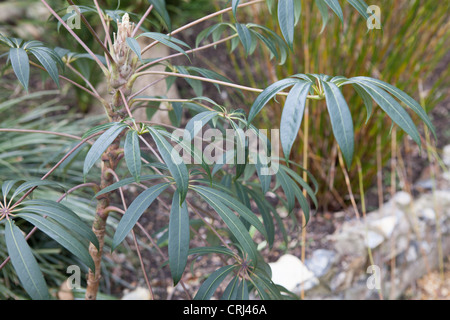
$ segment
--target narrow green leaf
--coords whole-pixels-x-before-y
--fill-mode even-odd
[[[292,212],[295,206],[295,194],[293,189],[293,185],[292,181],[283,170],[278,170],[276,176],[283,190],[287,200],[287,205],[288,213]]]
[[[181,278],[187,263],[190,235],[188,209],[185,201],[180,205],[179,193],[175,192],[173,197],[171,210],[170,214],[168,247],[169,263],[172,277],[175,286],[179,282]]]
[[[242,280],[239,285],[237,294],[236,299],[237,300],[249,300],[248,285],[246,279],[242,279]]]
[[[264,36],[260,34],[254,30],[250,29],[250,30],[252,33],[254,35],[262,41],[267,47],[271,53],[271,58],[274,57],[275,57],[276,60],[279,60],[279,57],[278,48],[274,42],[268,39]]]
[[[21,180],[6,180],[2,185],[2,194],[4,199],[6,199],[7,196],[12,188],[16,183],[20,181]]]
[[[239,201],[223,192],[208,187],[196,185],[195,190],[201,190],[204,194],[209,196],[213,198],[216,198],[225,205],[231,209],[235,211],[244,219],[251,224],[265,237],[267,237],[266,231],[263,225],[258,218],[249,208]]]
[[[252,35],[250,31],[245,24],[236,23],[235,25],[240,40],[243,45],[246,54],[249,54],[251,50],[252,44]]]
[[[361,81],[364,83],[370,83],[379,87],[389,92],[405,104],[414,111],[427,126],[431,131],[436,139],[436,132],[434,127],[430,119],[427,115],[423,107],[411,97],[407,94],[394,86],[388,83],[376,79],[365,77],[355,77],[350,79],[351,80]]]
[[[257,154],[257,160],[255,164],[257,174],[261,184],[261,189],[263,193],[264,194],[265,194],[269,191],[271,182],[272,176],[271,174],[266,174],[269,169],[268,164],[268,160],[265,160],[263,164],[262,160],[261,160],[263,156],[259,154]]]
[[[168,29],[170,32],[172,28],[171,24],[171,20],[168,12],[166,8],[166,4],[165,0],[148,0],[149,3],[153,5],[156,12],[161,18]]]
[[[306,104],[307,97],[312,84],[311,82],[303,82],[303,81],[296,84],[291,90],[286,100],[282,113],[280,125],[280,138],[283,151],[286,159],[288,159],[293,145],[301,125],[302,120]]]
[[[183,110],[182,103],[178,102],[171,102],[172,110],[169,111],[169,118],[173,126],[178,127],[180,127],[183,113]]]
[[[114,235],[112,246],[112,250],[115,250],[119,244],[123,241],[135,225],[141,216],[144,212],[153,202],[169,185],[169,183],[160,183],[162,184],[155,185],[149,188],[140,194],[132,203],[121,219],[117,227],[116,231]]]
[[[52,79],[57,85],[59,89],[60,86],[59,81],[59,77],[58,68],[56,63],[50,55],[49,53],[44,50],[40,48],[31,48],[30,51],[38,60],[41,64],[47,71]]]
[[[85,159],[83,171],[83,175],[86,176],[95,163],[101,156],[105,151],[113,142],[125,128],[127,125],[120,123],[116,123],[101,135],[92,146],[87,154]]]
[[[231,28],[232,24],[223,22],[211,26],[204,29],[198,34],[196,38],[196,42],[195,46],[198,47],[201,42],[212,34],[216,37],[222,36],[223,30],[224,32],[227,28]]]
[[[394,122],[408,134],[409,134],[416,143],[421,147],[421,142],[420,135],[414,123],[409,115],[403,107],[391,96],[387,92],[373,84],[366,82],[358,82],[364,89],[375,101],[388,115],[392,120]]]
[[[29,59],[27,53],[24,49],[20,48],[11,48],[9,51],[9,56],[13,70],[18,79],[27,92],[28,90],[29,78],[30,72]]]
[[[249,255],[251,261],[256,261],[258,253],[255,244],[252,239],[244,225],[236,215],[217,197],[209,193],[204,192],[202,189],[194,188],[205,200],[219,215],[228,227],[239,243],[244,249],[244,253]]]
[[[186,166],[181,157],[167,140],[155,129],[151,127],[147,127],[154,140],[160,153],[162,158],[167,166],[170,172],[175,180],[178,190],[180,194],[180,202],[183,202],[185,199],[188,191],[189,179],[189,174]]]
[[[239,277],[237,276],[230,281],[221,297],[221,300],[236,300],[236,298],[238,294],[238,289],[240,285]]]
[[[16,189],[11,197],[11,199],[15,198],[16,196],[25,191],[31,188],[39,186],[58,186],[62,187],[57,183],[52,181],[44,180],[36,180],[32,181],[27,181],[22,184]]]
[[[69,251],[82,261],[82,262],[92,270],[95,270],[95,266],[93,261],[90,255],[87,247],[85,246],[65,229],[61,227],[55,223],[38,215],[29,213],[22,213],[15,215],[18,217],[24,219],[32,224],[42,231]]]
[[[355,83],[352,85],[355,90],[362,99],[366,108],[367,112],[366,123],[366,125],[369,120],[372,114],[373,107],[373,103],[371,98],[370,95],[368,95],[362,87]]]
[[[282,1],[278,1],[278,20],[281,31],[284,38],[288,44],[292,51],[293,49],[294,34],[295,22],[295,11],[294,0],[284,0]]]
[[[299,20],[300,20],[302,10],[302,6],[301,1],[295,0],[294,1],[294,11],[295,19],[294,23],[295,27],[297,25]]]
[[[271,298],[267,291],[265,284],[261,281],[259,277],[255,274],[249,280],[253,285],[261,300],[270,300]]]
[[[338,16],[342,23],[344,23],[344,21],[342,9],[338,0],[324,0],[324,1],[335,13]]]
[[[184,139],[191,141],[204,126],[214,117],[218,115],[218,112],[214,111],[207,111],[200,113],[191,118],[187,124],[186,123]]]
[[[195,79],[185,78],[184,80],[188,83],[191,88],[193,89],[196,96],[202,96],[203,94],[203,85],[202,81]],[[182,74],[188,75],[190,74],[188,70],[183,66],[177,66],[175,67],[181,75]]]
[[[47,286],[41,271],[37,262],[20,229],[16,226],[12,220],[7,220],[5,227],[5,239],[8,252],[13,266],[24,288],[33,300],[45,300],[49,299],[49,294]]]
[[[209,300],[222,282],[231,271],[237,267],[232,265],[230,266],[226,266],[222,267],[215,271],[203,282],[193,300]]]
[[[310,217],[310,208],[307,199],[306,199],[298,185],[294,183],[291,183],[292,188],[296,198],[298,201],[303,212],[305,219],[305,225],[302,227],[305,227],[309,221]]]
[[[268,48],[273,56],[278,60],[280,65],[283,65],[285,62],[288,54],[289,48],[284,39],[267,27],[251,23],[248,23],[247,25],[254,35],[262,41]],[[260,34],[252,29],[258,29],[262,30],[263,34]]]
[[[224,254],[229,256],[234,257],[235,255],[232,251],[225,247],[221,246],[217,246],[213,247],[198,247],[190,249],[188,253],[190,255],[200,255],[213,254],[211,253],[218,254]]]
[[[53,61],[57,63],[61,69],[65,69],[65,65],[60,56],[56,51],[56,49],[51,49],[47,47],[43,46],[38,46],[40,47],[34,47],[30,49],[34,50],[38,50],[38,51],[47,53],[47,54]]]
[[[364,0],[347,0],[360,14],[366,21],[369,17],[368,13],[367,12],[368,5],[366,4]]]
[[[247,188],[250,195],[256,204],[260,213],[262,217],[267,236],[266,238],[271,248],[274,242],[275,231],[275,227],[272,218],[270,214],[270,209],[266,200],[263,195],[258,193],[254,190]]]
[[[249,124],[254,118],[269,101],[279,92],[288,87],[292,86],[296,84],[301,80],[297,79],[291,78],[287,78],[276,82],[265,89],[257,98],[253,104],[250,110],[248,118]]]
[[[214,71],[203,68],[193,67],[187,67],[186,70],[188,70],[190,73],[194,72],[206,78],[212,79],[215,80],[219,80],[225,82],[231,83],[231,81],[226,77]],[[214,83],[213,85],[216,87],[219,92],[220,92],[220,87],[219,85]]]
[[[142,62],[141,49],[140,45],[139,44],[135,38],[128,37],[127,36],[126,41],[131,50],[134,52],[141,62]]]
[[[82,139],[84,139],[94,134],[108,129],[117,124],[118,123],[112,122],[107,122],[107,123],[96,126],[91,128],[83,134]]]
[[[153,39],[170,48],[173,49],[178,52],[183,53],[187,58],[188,56],[186,52],[186,51],[182,49],[179,45],[185,46],[185,47],[189,48],[189,47],[186,43],[171,36],[166,35],[161,33],[151,32],[146,32],[141,34],[137,37],[142,37],[142,36]]]
[[[85,224],[76,214],[69,209],[61,210],[59,206],[41,205],[28,205],[24,207],[24,211],[42,215],[47,216],[53,219],[69,230],[76,233],[82,237],[82,238],[86,239],[92,243],[98,248],[99,246],[98,239],[92,231],[90,227]],[[70,211],[71,214],[66,213]]]
[[[238,6],[240,2],[240,0],[232,0],[232,9],[235,20],[236,19]]]
[[[328,112],[330,117],[334,136],[340,147],[347,165],[349,167],[351,166],[354,150],[354,137],[352,117],[348,106],[340,90],[334,83],[322,81],[325,94]]]
[[[132,183],[136,182],[136,178],[134,177],[130,177],[132,178],[126,178],[114,183],[98,192],[95,196],[96,197],[97,197],[103,194],[111,192],[119,188],[123,187]],[[143,182],[144,181],[152,180],[157,179],[161,179],[167,177],[166,175],[162,175],[156,174],[158,175],[143,175],[139,177],[139,181]]]
[[[124,155],[127,166],[132,176],[134,176],[136,182],[138,183],[140,182],[141,168],[141,154],[140,150],[138,133],[134,130],[129,130],[126,136],[124,147]]]
[[[304,188],[311,199],[314,203],[317,208],[318,206],[318,204],[316,196],[316,192],[314,192],[310,186],[299,176],[296,172],[289,168],[285,166],[281,166],[280,168],[285,171],[298,183]]]

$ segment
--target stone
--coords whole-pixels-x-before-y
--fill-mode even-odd
[[[342,272],[338,274],[330,281],[330,289],[334,292],[336,292],[345,282],[347,277],[346,272]]]
[[[407,251],[406,255],[406,259],[409,263],[410,262],[417,260],[418,258],[417,250],[416,250],[415,246],[410,246]]]
[[[337,230],[334,234],[327,237],[334,242],[334,247],[339,255],[346,255],[359,256],[367,254],[364,226],[352,227],[347,224],[344,224],[341,229]]]
[[[26,11],[25,7],[24,6],[20,6],[16,4],[13,2],[5,2],[0,4],[0,22],[3,24],[14,22],[19,19],[23,17]]]
[[[284,287],[288,290],[293,292],[300,287],[302,283],[305,283],[309,280],[314,282],[311,283],[316,283],[314,273],[310,271],[300,259],[293,255],[287,254],[279,258],[279,260],[273,263],[268,263],[272,271],[272,281],[276,284],[280,285]]]
[[[412,202],[412,197],[409,193],[402,191],[400,191],[395,194],[393,198],[394,202],[400,206],[404,207],[408,205]]]
[[[421,213],[421,217],[422,217],[430,221],[434,221],[436,217],[436,212],[431,208],[425,208]]]
[[[446,166],[450,167],[450,145],[446,145],[443,149],[442,160]]]
[[[369,229],[374,229],[374,231],[377,231],[383,235],[384,237],[389,238],[392,234],[399,219],[395,216],[387,216],[373,221],[372,220],[369,224]]]
[[[334,262],[337,255],[334,251],[322,249],[318,249],[313,252],[311,258],[305,260],[305,264],[309,270],[313,272],[315,276],[319,278],[325,276],[331,268]]]
[[[384,242],[384,237],[378,233],[373,231],[368,231],[367,234],[366,243],[365,241],[366,246],[372,249],[374,249]]]
[[[313,288],[320,284],[320,280],[314,277],[305,281],[304,283],[300,284],[295,288],[292,290],[291,291],[296,294],[300,294],[302,289],[305,291],[311,290]]]
[[[443,173],[443,177],[446,181],[450,182],[450,171],[447,171]]]
[[[149,300],[151,299],[151,295],[148,289],[147,288],[139,287],[134,290],[129,292],[127,292],[123,295],[122,300]]]

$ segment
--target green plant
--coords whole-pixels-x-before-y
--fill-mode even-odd
[[[427,98],[423,105],[429,113],[445,96],[449,75],[449,68],[439,73],[436,69],[447,53],[449,31],[447,18],[448,2],[435,2],[380,0],[372,3],[380,8],[383,28],[367,31],[366,20],[348,6],[343,8],[343,13],[346,18],[344,25],[336,15],[323,21],[321,11],[316,9],[315,1],[306,1],[302,3],[302,11],[306,14],[298,23],[302,32],[296,33],[294,39],[294,50],[297,54],[291,54],[282,65],[273,64],[270,56],[265,51],[256,49],[250,67],[240,63],[245,55],[244,49],[240,47],[235,50],[236,57],[233,61],[235,66],[230,73],[241,81],[247,80],[254,86],[263,86],[298,72],[308,73],[312,70],[317,73],[358,75],[363,74],[388,82],[418,99],[421,85],[425,84],[427,88]],[[305,123],[293,148],[291,160],[295,162],[309,162],[308,168],[318,180],[320,185],[318,196],[321,200],[322,210],[338,210],[348,205],[348,187],[339,164],[336,141],[331,133],[326,103],[310,100],[308,108],[308,133],[305,135]],[[390,119],[384,116],[378,108],[373,109],[372,117],[367,119],[364,104],[357,91],[342,88],[349,105],[354,124],[355,140],[355,156],[363,160],[364,184],[368,186],[374,185],[374,177],[384,168],[391,157],[390,146],[392,140],[389,130],[379,130],[391,126]],[[248,8],[241,12],[242,19],[252,18],[272,29],[277,29],[276,20],[267,17],[270,13],[262,5],[260,9]],[[264,127],[275,122],[279,122],[282,116],[281,100],[269,103],[271,107],[263,111],[263,116],[255,120],[258,126]],[[352,190],[358,190],[357,172],[353,166],[348,172]],[[407,149],[409,138],[398,132],[397,137],[401,148]],[[246,96],[242,100],[244,105],[252,104],[254,98]],[[305,161],[303,149],[306,144],[308,147]],[[434,72],[440,75],[429,80]],[[276,11],[272,11],[272,16],[276,17]],[[384,191],[379,187],[381,195]]]
[[[8,180],[2,182],[1,222],[4,226],[6,245],[13,266],[24,288],[33,299],[49,298],[46,281],[19,225],[34,225],[29,237],[38,229],[63,246],[89,268],[85,299],[95,299],[99,290],[102,257],[107,246],[114,250],[131,234],[138,247],[133,229],[147,209],[164,195],[169,197],[170,206],[166,205],[169,222],[163,231],[168,240],[167,261],[175,285],[179,283],[184,287],[183,275],[190,255],[218,254],[223,264],[202,283],[193,299],[210,299],[225,279],[229,282],[221,297],[225,299],[248,299],[250,292],[262,299],[279,299],[293,296],[272,282],[270,269],[257,245],[266,240],[269,248],[273,246],[276,230],[281,233],[285,241],[289,241],[285,221],[265,196],[269,190],[274,191],[289,213],[295,227],[302,228],[309,221],[311,212],[310,203],[317,207],[317,184],[313,176],[296,163],[289,161],[289,155],[301,124],[306,100],[325,100],[331,121],[333,133],[347,165],[351,165],[354,152],[354,134],[352,116],[340,88],[351,84],[363,99],[369,116],[372,112],[372,98],[394,122],[420,144],[420,136],[410,116],[396,99],[404,103],[419,116],[433,133],[434,128],[421,106],[405,93],[386,83],[372,78],[317,75],[312,73],[296,74],[262,89],[237,84],[210,70],[186,66],[174,66],[169,61],[176,57],[184,57],[228,41],[235,47],[241,43],[247,55],[252,54],[259,43],[283,62],[293,48],[295,25],[300,20],[301,2],[293,0],[277,1],[277,19],[283,38],[267,28],[251,23],[220,23],[200,33],[195,49],[175,37],[178,33],[209,19],[231,11],[237,17],[238,8],[263,3],[259,0],[244,3],[234,0],[232,6],[196,20],[166,34],[157,32],[136,33],[154,10],[170,30],[171,23],[163,0],[149,0],[150,6],[135,26],[126,12],[117,23],[107,23],[108,12],[93,1],[106,37],[103,41],[78,8],[77,14],[102,51],[103,56],[94,53],[45,0],[40,1],[86,52],[81,58],[93,59],[108,85],[108,95],[101,95],[94,85],[83,77],[86,87],[61,74],[60,70],[78,71],[72,61],[79,56],[66,49],[52,49],[35,40],[28,41],[4,36],[0,39],[8,48],[8,61],[22,86],[28,91],[30,66],[46,70],[58,86],[60,80],[68,81],[95,98],[104,106],[107,122],[91,127],[81,136],[47,132],[79,141],[38,180]],[[54,200],[28,199],[37,189],[49,187],[59,190],[62,186],[48,178],[86,143],[92,144],[83,161],[83,167],[80,171],[84,180],[63,193],[62,197],[76,189],[91,188],[95,190],[96,206],[91,228],[68,206]],[[132,89],[138,77],[149,74],[159,76],[170,84],[177,78],[186,79],[199,96],[186,99],[141,96]],[[209,98],[201,96],[203,82],[259,94],[247,115],[243,110],[218,104]],[[272,138],[251,123],[274,96],[286,96],[281,123],[280,139],[284,157],[278,155],[276,132],[271,132]],[[132,114],[139,107],[157,108],[161,102],[171,102],[172,125],[137,119]],[[207,245],[190,248],[191,223],[194,216],[201,221],[202,229],[211,231],[219,245]],[[160,59],[144,60],[142,54],[157,44],[165,45],[176,52]],[[111,243],[105,243],[106,223],[113,212],[124,214],[117,225]],[[342,9],[337,0],[316,1],[325,20],[324,9],[330,8],[343,20]],[[132,183],[144,189],[129,205],[125,196],[126,188]],[[347,0],[365,19],[367,6],[362,0]],[[193,115],[182,131],[178,130],[185,109]],[[139,47],[137,37],[149,37],[153,42],[144,48]],[[297,203],[301,209],[302,223],[298,222],[294,210]],[[125,166],[130,177],[120,179],[118,174]],[[207,125],[216,129],[198,136]],[[120,191],[119,205],[115,203],[114,191]],[[167,69],[161,72],[153,68],[162,63]],[[0,130],[21,132],[21,128],[4,128]],[[213,39],[209,44],[202,44],[209,36]],[[269,9],[276,3],[268,0]]]

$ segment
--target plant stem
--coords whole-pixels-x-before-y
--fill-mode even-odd
[[[192,27],[196,25],[197,24],[230,11],[232,10],[232,7],[228,7],[228,8],[215,12],[209,15],[203,17],[185,25],[175,30],[168,34],[169,35],[174,35],[182,31]],[[239,8],[255,4],[264,2],[264,0],[255,0],[245,3],[241,4],[238,6]],[[158,41],[154,41],[154,42],[150,44],[141,51],[141,55],[142,54],[160,42]]]
[[[79,11],[78,7],[74,4],[72,0],[67,0],[68,3],[75,8],[76,11],[87,28],[94,38],[100,45],[104,52],[110,60],[110,61],[114,61],[109,51],[100,39],[96,32],[95,31],[89,23],[83,14]],[[106,33],[106,28],[105,31]]]
[[[141,18],[137,25],[135,27],[132,33],[131,37],[134,37],[142,24],[145,20],[148,15],[149,15],[153,8],[153,5],[150,5],[150,6]]]
[[[51,13],[66,29],[76,40],[91,56],[97,63],[100,67],[106,76],[108,74],[108,70],[107,69],[98,58],[92,51],[77,35],[65,22],[51,7],[45,0],[41,0],[41,1],[47,8]]]
[[[94,97],[101,101],[103,100],[100,96],[91,91],[85,87],[66,77],[61,75],[58,75],[59,78],[64,80],[76,86]],[[29,61],[30,65],[32,65],[44,71],[46,71],[46,69],[36,63],[32,61]]]
[[[308,155],[309,133],[309,102],[307,101],[306,103],[304,117],[304,130],[303,153],[303,166],[305,169],[303,173],[303,178],[306,183],[308,178],[306,171],[308,168]],[[306,255],[306,225],[305,227],[306,221],[305,216],[306,215],[302,214],[302,229],[301,238],[302,242],[301,253],[301,261],[305,263]],[[305,298],[304,284],[302,282],[301,291],[301,299]],[[303,194],[306,198],[307,192],[304,188]]]
[[[66,63],[66,66],[86,83],[92,91],[98,97],[100,97],[100,95],[94,87],[89,81],[86,77],[85,77],[69,63]]]
[[[107,39],[107,44],[108,42],[110,48],[113,48],[113,46],[111,38],[109,32],[109,28],[105,22],[104,17],[102,11],[99,6],[97,0],[93,0],[95,5],[99,16],[104,30],[106,39]],[[112,58],[108,50],[106,50],[108,57],[110,57],[112,63],[114,63],[115,60]]]
[[[149,88],[166,79],[168,77],[166,76],[163,77],[152,82],[146,85],[134,93],[130,95],[127,99],[129,101],[130,101],[136,96],[144,91]]]
[[[89,246],[89,252],[94,262],[95,268],[95,272],[90,269],[88,275],[86,292],[85,297],[86,300],[95,300],[97,296],[101,275],[101,262],[103,254],[104,241],[106,224],[109,213],[107,209],[110,204],[110,199],[109,194],[104,194],[98,198],[96,213],[92,227],[92,229],[97,238],[99,243],[99,248],[97,249],[91,242]],[[114,181],[114,176],[107,171],[116,169],[119,160],[118,157],[117,152],[120,147],[120,142],[121,134],[115,140],[108,148],[102,156],[101,161],[101,177],[100,188],[101,190],[111,185]]]
[[[366,216],[365,194],[363,182],[363,173],[360,159],[358,157],[356,160],[357,164],[358,174],[359,185],[361,201],[361,205],[362,213],[365,225],[366,240],[367,238],[368,240],[368,228]],[[373,267],[375,264],[374,259],[372,253],[372,251],[369,245],[367,245],[369,260],[370,263]],[[380,300],[384,300],[381,288],[378,291],[379,298]],[[380,276],[381,278],[381,275],[377,275]]]
[[[391,143],[391,184],[390,189],[391,199],[393,199],[395,195],[396,191],[396,179],[397,173],[396,169],[397,165],[396,153],[397,149],[397,131],[395,125],[392,130]],[[391,286],[390,295],[390,299],[394,298],[395,288],[396,290],[395,281],[396,261],[396,257],[395,238],[393,233],[390,240],[391,248],[391,253],[390,268],[391,266],[390,275]],[[396,206],[395,201],[393,201],[393,206]],[[391,211],[395,214],[395,208]]]
[[[238,36],[239,35],[236,34],[232,35],[212,43],[193,49],[185,51],[184,53],[177,53],[160,58],[143,65],[137,69],[137,73],[145,69],[146,68],[161,62],[167,60],[177,57],[184,56],[187,54],[193,53],[212,47],[216,46],[220,44],[228,41]]]
[[[183,74],[173,72],[157,71],[144,71],[135,74],[134,76],[137,77],[144,75],[150,74],[161,75],[172,76],[191,79],[212,83],[230,87],[247,91],[258,93],[262,93],[264,90],[262,89],[244,86],[231,83],[223,81],[211,79],[203,77]],[[324,98],[318,95],[308,95],[307,97],[308,99],[321,100]],[[289,94],[286,92],[278,92],[277,95],[286,96]]]

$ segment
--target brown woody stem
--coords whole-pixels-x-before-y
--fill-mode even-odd
[[[97,238],[99,243],[99,247],[98,249],[91,243],[89,247],[89,252],[95,264],[95,271],[89,269],[85,299],[88,300],[95,300],[97,296],[101,275],[101,262],[103,254],[104,240],[107,220],[109,212],[110,199],[108,193],[99,197],[97,202],[96,215],[92,227],[92,229]],[[114,182],[114,176],[107,171],[116,169],[118,162],[118,150],[120,147],[120,135],[108,148],[102,156],[101,171],[101,180],[100,189],[103,189],[110,185]]]

